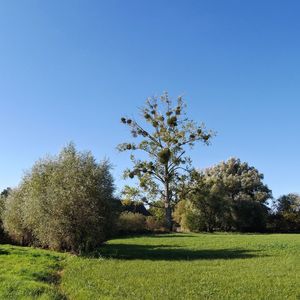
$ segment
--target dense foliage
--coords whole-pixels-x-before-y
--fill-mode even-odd
[[[3,226],[3,221],[2,221],[4,213],[5,205],[5,203],[6,199],[11,191],[11,189],[9,188],[5,188],[0,194],[0,243],[5,242],[7,241],[7,237],[4,231]]]
[[[3,198],[0,194],[0,244],[4,239],[4,234],[2,221],[2,217],[4,210],[4,206],[5,202],[4,201],[4,196]]]
[[[297,194],[287,194],[289,195],[284,195],[275,201],[274,200],[273,213],[269,217],[269,230],[275,232],[300,232],[300,196]]]
[[[146,217],[143,215],[139,213],[135,213],[127,211],[125,211],[120,214],[117,224],[119,234],[125,234],[144,233],[146,230]]]
[[[119,216],[116,223],[116,234],[119,235],[129,234],[130,235],[139,233],[143,233],[164,232],[165,228],[164,223],[163,223],[153,215],[152,217],[149,213],[146,215],[142,213],[125,210]]]
[[[75,147],[71,144],[63,149],[57,157],[49,158],[38,161],[26,175],[19,186],[11,192],[6,201],[4,216],[4,227],[11,237],[16,241],[23,244],[33,244],[58,250],[67,250],[75,252],[87,251],[95,248],[107,239],[111,230],[114,216],[113,181],[110,171],[110,166],[108,162],[98,164],[90,153],[81,153],[76,151]]]
[[[193,171],[192,178],[188,185],[187,189],[191,191],[186,201],[181,204],[177,207],[175,215],[184,228],[199,231],[207,231],[211,232],[216,230],[229,231],[265,231],[268,212],[266,204],[267,200],[271,198],[272,194],[268,187],[263,182],[263,175],[254,168],[236,158],[232,158],[227,161],[214,166],[203,171]]]
[[[151,202],[161,200],[164,205],[160,207],[165,210],[165,221],[167,228],[172,229],[172,211],[174,206],[178,201],[178,191],[179,183],[186,179],[187,174],[191,169],[191,159],[186,153],[187,147],[193,147],[195,143],[200,141],[208,145],[214,133],[206,130],[204,124],[198,125],[186,117],[185,109],[185,105],[181,97],[177,98],[177,103],[174,107],[166,92],[159,98],[150,98],[146,101],[146,105],[141,109],[141,114],[145,124],[142,125],[135,120],[130,118],[121,117],[121,122],[129,126],[133,137],[137,139],[137,143],[123,143],[118,146],[120,151],[131,151],[131,158],[134,168],[125,170],[125,177],[134,178],[138,179],[140,192],[144,194],[142,200],[151,205]],[[142,151],[144,155],[137,159],[133,152],[137,150]]]
[[[163,201],[159,200],[157,201],[156,201],[155,205],[150,205],[148,209],[150,213],[159,223],[161,227],[166,227],[165,211],[160,207],[163,207]]]

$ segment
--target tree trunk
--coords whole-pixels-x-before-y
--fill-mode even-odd
[[[172,210],[170,200],[171,200],[170,197],[169,183],[168,168],[166,164],[165,171],[165,212],[166,222],[166,226],[169,231],[172,231],[173,227],[172,216]]]
[[[165,210],[166,222],[166,226],[169,231],[172,231],[173,227],[172,216],[172,212],[171,208],[170,203],[165,202]]]

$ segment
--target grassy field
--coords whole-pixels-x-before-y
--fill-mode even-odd
[[[24,247],[18,247],[6,245],[0,245],[0,299],[10,299],[14,300],[19,299],[65,299],[62,292],[60,290],[59,284],[60,278],[59,274],[63,267],[63,262],[66,257],[65,255],[56,253],[51,251],[40,250]]]
[[[300,235],[250,235],[228,234],[172,234],[116,239],[112,240],[102,247],[94,257],[79,257],[34,249],[8,246],[0,246],[0,299],[160,299],[300,299]]]

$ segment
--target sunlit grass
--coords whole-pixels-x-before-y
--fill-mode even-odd
[[[80,257],[44,250],[6,245],[0,245],[0,299],[70,299],[74,300],[115,299],[278,299],[300,299],[300,235],[251,235],[229,234],[171,234],[123,238],[111,240],[90,257]]]
[[[49,251],[44,250],[40,250],[24,247],[18,247],[7,245],[0,245],[0,299],[10,299],[14,300],[21,299],[65,299],[65,298],[59,287],[59,272],[63,266],[62,260],[64,255]]]
[[[99,258],[70,258],[64,273],[62,285],[67,295],[72,299],[299,299],[300,295],[300,262],[300,235],[249,235],[227,234],[176,234],[174,235],[163,235],[117,239],[111,241],[98,252]]]

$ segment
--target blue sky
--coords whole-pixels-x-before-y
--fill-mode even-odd
[[[118,120],[124,115],[134,115],[147,97],[160,94],[167,89],[172,97],[183,94],[188,106],[189,116],[196,121],[202,121],[219,133],[210,147],[199,146],[193,150],[192,157],[196,167],[206,167],[233,156],[238,157],[256,167],[265,175],[265,181],[273,191],[275,197],[290,192],[300,192],[299,181],[300,162],[299,158],[300,106],[300,38],[299,1],[252,0],[248,1],[199,1],[133,0],[81,1],[15,1],[0,1],[0,125],[1,131],[0,154],[0,188],[17,185],[25,170],[29,169],[36,160],[46,154],[56,154],[68,141],[74,141],[80,150],[91,150],[98,159],[109,157],[114,166],[114,175],[118,186],[122,185],[121,172],[129,163],[127,155],[118,153],[115,148],[118,143],[125,141],[129,135]]]

